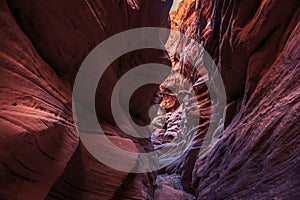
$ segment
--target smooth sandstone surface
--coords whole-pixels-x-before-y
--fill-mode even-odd
[[[171,1],[151,0],[132,0],[94,1],[90,0],[66,1],[0,0],[0,65],[0,199],[75,199],[154,199],[155,181],[156,173],[133,174],[114,170],[97,161],[85,148],[79,138],[72,115],[72,85],[77,72],[83,60],[96,45],[115,34],[132,28],[152,26],[161,27],[169,27],[182,32],[203,44],[214,60],[223,79],[225,87],[227,104],[224,124],[213,124],[217,130],[224,130],[212,149],[203,159],[197,156],[209,123],[219,114],[218,109],[212,107],[207,89],[199,74],[193,76],[193,81],[197,95],[182,112],[191,112],[196,105],[200,109],[201,117],[198,128],[192,129],[186,133],[197,132],[191,144],[180,158],[163,170],[170,173],[179,173],[185,190],[196,195],[198,199],[300,199],[300,137],[299,133],[300,121],[300,54],[299,50],[300,28],[300,3],[296,0],[248,1],[234,0],[186,0],[180,4],[177,12],[172,12],[168,21]],[[111,64],[98,88],[96,96],[96,106],[98,117],[110,139],[133,152],[143,152],[152,151],[153,147],[149,138],[143,139],[135,138],[126,134],[116,127],[110,108],[111,92],[119,78],[134,66],[149,62],[164,63],[190,77],[192,71],[185,57],[189,53],[184,51],[170,59],[165,52],[146,49],[126,54]],[[148,110],[159,87],[149,86],[137,92],[131,102],[131,110],[136,121],[141,124],[149,122]],[[168,193],[174,196],[175,192],[165,184],[155,193],[163,198]],[[208,80],[214,83],[216,71],[207,71]]]

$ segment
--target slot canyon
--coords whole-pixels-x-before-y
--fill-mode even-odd
[[[300,17],[300,0],[184,0],[180,1],[162,0],[0,0],[0,200],[51,200],[58,199],[95,200],[118,199],[152,200],[237,199],[300,200]],[[86,75],[84,70],[95,63],[95,68]],[[147,79],[160,81],[136,86]],[[98,126],[94,126],[91,116],[94,111]],[[116,109],[121,108],[128,107],[128,115]],[[133,71],[143,65],[143,71]],[[133,79],[127,80],[128,74],[133,74]],[[97,135],[99,126],[104,133]],[[124,52],[118,49],[129,47]],[[119,102],[114,102],[115,93]],[[113,58],[119,51],[123,53]],[[107,66],[99,64],[108,62]],[[115,152],[126,152],[119,155]]]

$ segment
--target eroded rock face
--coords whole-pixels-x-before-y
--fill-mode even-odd
[[[171,1],[164,1],[158,0],[154,1],[127,0],[107,1],[63,1],[65,2],[53,1],[37,2],[33,0],[28,0],[24,1],[9,1],[10,7],[21,27],[28,36],[40,54],[54,69],[61,77],[72,85],[78,70],[84,59],[93,48],[101,42],[110,37],[125,30],[142,27],[168,27],[169,10],[171,6]],[[150,49],[147,53],[138,51],[121,58],[111,65],[111,70],[106,77],[105,82],[105,87],[99,87],[97,94],[97,98],[101,99],[101,105],[97,105],[97,111],[102,115],[99,117],[112,123],[114,122],[110,108],[111,96],[109,95],[114,87],[115,83],[122,74],[135,66],[152,61],[167,63],[168,59],[166,53],[156,52]],[[144,92],[145,95],[152,94],[154,90],[149,88],[150,92]],[[138,115],[142,115],[142,111],[138,111]],[[146,96],[147,100],[152,97]]]
[[[99,199],[153,199],[154,190],[155,173],[133,174],[117,171],[102,164],[92,157],[79,141],[72,117],[71,102],[71,88],[78,69],[83,60],[96,45],[112,35],[131,28],[150,26],[168,27],[168,13],[171,1],[152,0],[80,1],[53,1],[14,0],[8,1],[9,9],[4,0],[0,0],[1,46],[0,61],[0,95],[1,101],[0,124],[0,198],[9,199]],[[299,2],[295,0],[252,1],[230,0],[202,0],[192,1],[186,0],[181,5],[178,12],[172,14],[172,28],[179,30],[203,44],[215,61],[224,81],[227,101],[225,125],[214,123],[216,130],[225,130],[211,151],[203,158],[198,158],[199,147],[213,116],[220,114],[217,108],[212,108],[206,85],[199,74],[193,75],[193,83],[197,96],[189,101],[189,106],[183,112],[191,112],[193,107],[200,106],[201,118],[198,128],[188,129],[187,133],[196,132],[191,145],[178,160],[163,170],[168,172],[181,174],[184,189],[195,194],[200,199],[248,198],[255,199],[297,199],[300,195],[300,150],[299,144],[300,100],[299,36],[300,28],[299,19],[300,13]],[[104,85],[100,83],[96,97],[98,116],[111,140],[134,152],[147,152],[153,149],[149,139],[138,139],[127,135],[115,126],[110,109],[111,92],[115,84],[122,75],[137,65],[156,61],[170,65],[170,61],[166,52],[145,50],[130,53],[113,62],[103,79]],[[148,111],[158,87],[149,86],[136,95],[131,102],[131,111],[139,124],[148,123]],[[189,77],[193,72],[185,58],[187,51],[172,57],[173,69]],[[207,71],[208,79],[213,82],[217,71]],[[162,188],[174,195],[174,191],[163,184]]]
[[[185,192],[182,187],[181,184],[180,176],[174,174],[172,175],[163,174],[157,176],[155,193],[154,195],[154,199],[158,200],[162,200],[166,199],[175,200],[179,199],[188,200],[194,200],[195,198],[194,196]]]
[[[181,174],[181,181],[183,186],[186,191],[193,194],[194,190],[192,183],[192,172],[200,150],[204,148],[207,144],[202,145],[209,128],[214,129],[220,122],[214,120],[211,116],[219,115],[212,105],[207,85],[208,79],[208,71],[203,66],[201,61],[205,58],[203,48],[198,48],[191,42],[187,39],[171,34],[170,39],[166,45],[171,45],[172,70],[171,74],[165,82],[160,86],[169,88],[176,92],[177,98],[181,99],[179,109],[175,105],[176,110],[165,115],[166,119],[165,130],[155,129],[154,138],[156,137],[155,145],[159,147],[167,145],[158,145],[161,143],[167,143],[159,137],[167,138],[170,133],[174,129],[176,133],[173,137],[173,140],[168,140],[171,149],[175,152],[181,152],[179,158],[161,170],[159,172],[176,173]],[[177,11],[171,13],[171,29],[185,33],[186,37],[194,39],[196,27],[195,19],[198,13],[195,10],[195,1],[182,1]],[[192,62],[198,63],[197,70],[195,70]],[[211,134],[214,141],[214,130]],[[159,159],[164,160],[164,155]],[[161,121],[160,116],[156,120]]]
[[[205,158],[198,159],[193,169],[193,186],[199,199],[220,199],[229,198],[240,199],[244,198],[257,199],[275,198],[288,199],[298,199],[300,186],[299,181],[300,174],[298,161],[300,156],[299,147],[300,138],[296,127],[299,127],[299,78],[300,74],[299,61],[299,2],[295,1],[286,2],[281,0],[271,1],[211,1],[201,0],[196,6],[194,2],[185,1],[179,9],[179,13],[174,15],[175,22],[182,21],[181,25],[177,27],[173,24],[173,28],[183,31],[203,44],[214,59],[222,76],[225,86],[227,101],[224,132],[214,148]],[[209,71],[209,80],[214,81],[215,71]],[[183,8],[189,10],[183,12]]]
[[[0,118],[0,195],[1,199],[43,199],[47,194],[56,180],[61,175],[74,152],[75,152],[79,139],[73,122],[71,106],[71,87],[60,79],[54,72],[49,65],[42,60],[28,39],[19,28],[9,10],[5,1],[1,1],[0,5],[0,22],[1,26],[0,35],[1,38],[0,43],[1,52],[0,57],[0,97],[1,101]]]
[[[299,113],[299,80],[300,76],[299,63],[299,36],[300,24],[298,24],[293,30],[284,48],[278,55],[276,60],[267,71],[265,75],[261,78],[248,103],[244,105],[224,132],[220,141],[205,160],[198,160],[194,172],[194,183],[198,193],[199,197],[222,198],[270,198],[293,199],[299,198],[300,181],[299,160],[300,156],[299,145],[300,138],[298,129],[300,116]]]
[[[74,82],[74,77],[83,60],[92,49],[101,42],[113,35],[129,29],[149,26],[160,27],[168,27],[168,11],[171,5],[171,1],[163,1],[159,0],[155,1],[127,0],[107,1],[77,1],[75,2],[70,0],[62,2],[54,1],[37,2],[33,0],[17,1],[11,0],[9,4],[15,16],[23,30],[29,37],[36,48],[42,56],[55,70],[61,77],[71,82]]]
[[[67,199],[127,199],[131,198],[142,199],[153,199],[153,192],[155,177],[155,172],[140,174],[131,174],[114,170],[102,164],[91,156],[79,141],[72,117],[71,103],[71,88],[78,69],[83,60],[92,49],[98,44],[114,34],[133,28],[149,26],[168,27],[168,13],[171,6],[171,1],[138,1],[134,0],[106,1],[49,1],[39,2],[28,0],[24,1],[8,1],[10,11],[5,2],[1,3],[1,24],[5,28],[1,30],[1,48],[5,49],[1,56],[1,61],[4,65],[1,82],[3,99],[3,106],[1,126],[1,134],[6,139],[1,139],[1,154],[2,172],[0,196],[9,199],[25,199],[29,196],[33,199],[54,199],[58,198]],[[168,56],[166,52],[149,50],[127,53],[111,65],[99,86],[96,96],[96,107],[99,118],[105,128],[106,133],[113,142],[120,144],[133,152],[144,152],[151,151],[152,145],[149,138],[141,139],[130,136],[115,127],[110,108],[111,93],[117,80],[126,72],[136,66],[150,62],[156,62],[170,64]],[[131,112],[135,114],[136,120],[141,123],[147,123],[149,107],[153,104],[154,94],[158,91],[158,86],[148,86],[131,101]]]

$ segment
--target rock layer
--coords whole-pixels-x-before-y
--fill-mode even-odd
[[[299,2],[295,1],[286,2],[281,0],[269,1],[253,1],[249,2],[237,1],[214,1],[201,0],[196,8],[195,2],[184,1],[177,14],[173,15],[173,28],[180,30],[202,43],[213,58],[222,76],[226,90],[227,102],[224,128],[226,128],[216,145],[206,157],[197,159],[196,165],[193,169],[193,186],[199,199],[222,199],[226,198],[241,199],[247,198],[254,199],[295,199],[299,198],[299,179],[300,175],[299,162],[299,128],[299,77],[300,73],[299,62]],[[215,72],[209,71],[209,80],[214,81]],[[175,26],[177,21],[181,21],[180,26]]]
[[[136,174],[117,171],[102,164],[92,157],[79,140],[72,117],[71,100],[71,88],[78,69],[83,60],[96,45],[115,34],[128,29],[149,26],[168,27],[168,12],[171,6],[171,0],[135,0],[93,1],[89,0],[67,1],[55,1],[12,0],[8,1],[0,0],[1,47],[0,60],[1,65],[0,82],[0,199],[96,199],[154,199],[155,172]],[[220,111],[211,105],[205,84],[199,74],[194,77],[193,83],[197,92],[196,98],[189,101],[191,108],[199,106],[202,118],[198,127],[187,132],[197,131],[191,145],[181,157],[164,170],[180,173],[185,190],[195,193],[198,199],[223,199],[227,198],[240,199],[298,199],[300,195],[300,150],[299,123],[300,69],[299,64],[300,14],[299,1],[265,0],[244,1],[238,0],[185,0],[180,6],[178,12],[172,14],[172,28],[180,31],[200,42],[213,58],[224,81],[227,103],[224,124],[216,122],[214,125],[217,131],[223,131],[211,150],[205,157],[198,157],[198,152],[208,125]],[[120,130],[114,122],[110,108],[111,93],[115,84],[124,73],[138,65],[156,61],[170,65],[169,57],[165,52],[148,49],[129,53],[112,63],[99,85],[96,97],[96,107],[98,116],[110,139],[133,152],[145,152],[153,150],[150,139],[133,138]],[[137,123],[144,124],[149,121],[148,111],[158,87],[148,86],[137,92],[131,102],[130,110]],[[185,58],[188,52],[172,55],[173,70],[178,71],[190,78],[193,70]],[[216,71],[207,71],[209,81],[214,82]],[[167,189],[173,194],[173,189],[163,186]],[[217,94],[219,88],[213,88]],[[199,105],[194,102],[204,103]]]
[[[79,141],[73,121],[71,106],[71,88],[56,75],[49,65],[42,60],[28,39],[17,25],[9,10],[5,1],[1,1],[0,5],[0,22],[1,26],[0,37],[1,37],[0,44],[1,51],[0,56],[0,97],[1,101],[0,118],[0,199],[43,199],[47,194],[56,180],[61,175],[75,150]]]
[[[1,102],[4,106],[1,112],[1,136],[6,139],[1,139],[1,157],[2,168],[0,197],[6,199],[25,199],[29,196],[33,199],[100,199],[153,199],[155,173],[135,174],[117,171],[104,165],[92,157],[80,141],[78,148],[78,138],[72,117],[71,103],[71,88],[78,69],[86,55],[98,44],[113,35],[128,29],[149,26],[168,27],[168,13],[171,6],[171,1],[139,1],[135,0],[101,1],[50,1],[38,2],[30,0],[23,1],[8,1],[10,11],[3,0],[1,4],[1,27],[1,48],[5,49],[1,56],[2,69],[1,92]],[[168,56],[165,52],[150,50],[133,51],[121,57],[112,64],[99,84],[96,97],[97,114],[110,140],[133,152],[142,152],[151,151],[152,146],[149,138],[143,139],[135,138],[122,132],[114,123],[110,108],[111,93],[117,80],[127,71],[138,65],[153,62],[163,62],[170,65]],[[131,111],[139,123],[143,124],[149,120],[148,112],[158,88],[157,86],[149,86],[132,98]],[[51,165],[55,166],[49,170]]]

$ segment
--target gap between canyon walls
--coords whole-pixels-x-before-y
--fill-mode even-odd
[[[300,121],[300,69],[299,65],[300,15],[299,1],[274,0],[270,1],[258,0],[251,1],[233,0],[183,0],[177,11],[170,14],[171,22],[168,21],[171,0],[116,0],[112,1],[72,0],[63,1],[51,0],[38,1],[32,0],[0,0],[1,47],[0,62],[0,94],[1,98],[0,129],[0,199],[94,199],[154,199],[154,193],[158,199],[170,195],[184,199],[194,198],[181,190],[194,194],[199,199],[298,199],[300,195],[300,137],[299,133]],[[178,124],[178,117],[184,113],[193,113],[193,108],[198,107],[201,116],[199,125],[193,128],[187,127],[185,133],[195,135],[191,140],[191,144],[175,162],[157,172],[135,174],[117,171],[99,162],[86,149],[78,137],[72,115],[72,86],[77,72],[83,60],[92,49],[107,38],[126,30],[140,27],[170,27],[181,32],[203,44],[217,65],[217,69],[200,73],[193,71],[191,65],[186,58],[189,51],[182,50],[180,45],[175,48],[180,53],[173,53],[170,58],[166,52],[150,49],[138,50],[124,55],[111,64],[99,84],[96,96],[96,110],[103,129],[110,140],[132,152],[149,152],[163,144],[166,131],[176,127],[170,126],[155,135],[156,139],[153,146],[149,138],[145,139],[135,138],[123,132],[115,125],[110,108],[111,93],[118,80],[134,66],[146,63],[162,63],[179,72],[192,82],[197,97],[189,100],[186,106],[179,108],[169,120],[170,124]],[[151,100],[159,88],[155,85],[144,88],[133,97],[131,103],[131,110],[137,123],[142,124],[149,121],[148,110],[152,104]],[[213,121],[221,112],[218,107],[212,106],[205,80],[214,84],[217,70],[221,73],[226,91],[227,103],[223,122]],[[221,137],[216,138],[213,147],[203,158],[197,156],[210,122]],[[166,80],[164,84],[173,86],[171,81]],[[212,91],[219,92],[216,86]],[[156,176],[157,180],[156,195],[155,190]]]

